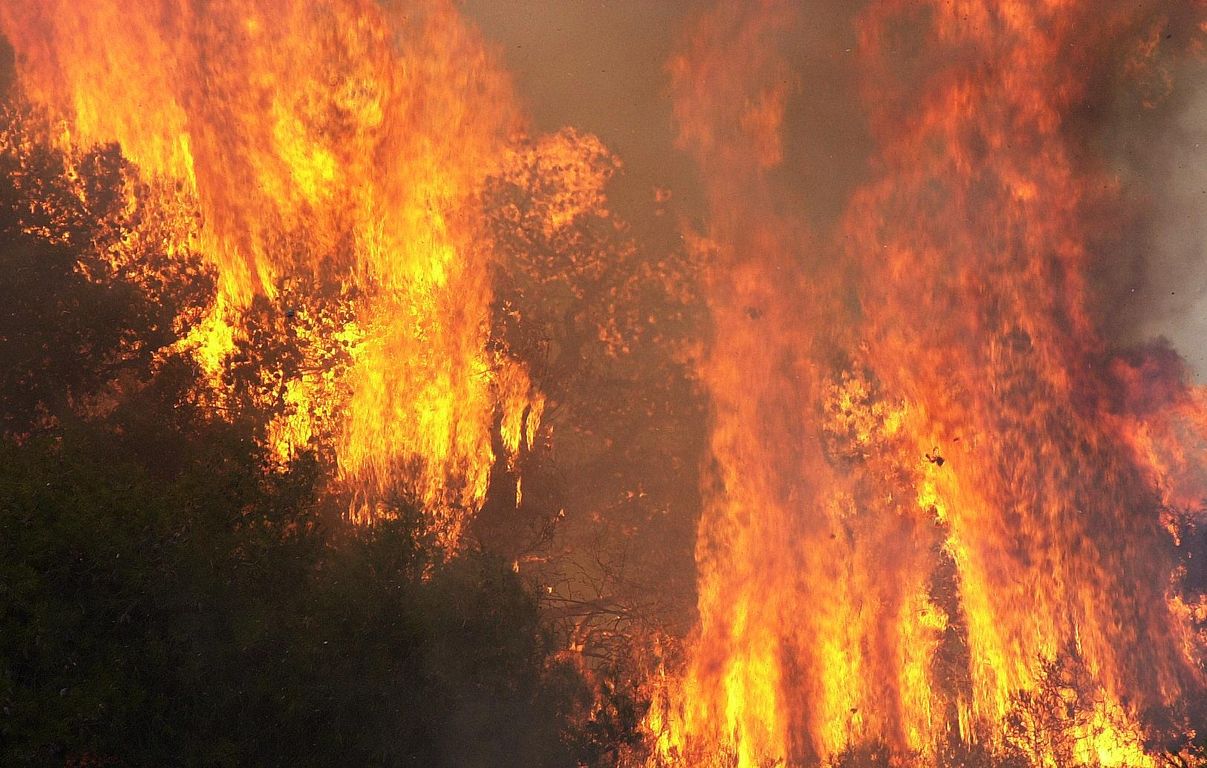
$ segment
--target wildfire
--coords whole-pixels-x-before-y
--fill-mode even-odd
[[[25,130],[62,152],[61,174],[88,216],[92,193],[73,167],[101,145],[121,147],[120,200],[100,248],[114,271],[145,270],[147,284],[215,282],[212,300],[179,316],[179,344],[209,379],[208,401],[221,410],[242,395],[266,413],[263,439],[283,465],[307,449],[325,450],[358,523],[375,519],[401,494],[419,500],[444,546],[456,548],[500,465],[521,504],[520,457],[533,450],[547,405],[534,379],[573,369],[576,387],[601,375],[586,347],[617,368],[642,355],[694,359],[698,340],[676,337],[703,283],[711,327],[696,373],[709,405],[707,458],[696,544],[698,618],[681,667],[659,664],[649,683],[647,768],[839,764],[855,750],[884,750],[926,766],[977,750],[994,757],[1022,754],[1033,766],[1156,766],[1145,718],[1206,689],[1207,603],[1176,592],[1178,521],[1200,513],[1207,494],[1207,389],[1193,386],[1177,355],[1158,347],[1117,351],[1107,338],[1091,274],[1109,261],[1114,241],[1101,222],[1119,187],[1074,128],[1102,81],[1136,81],[1148,107],[1173,89],[1166,30],[1175,16],[1207,36],[1202,0],[1167,3],[1078,0],[873,0],[856,16],[861,99],[875,145],[867,174],[832,231],[821,231],[785,175],[802,150],[792,111],[809,108],[810,87],[786,53],[810,14],[792,0],[722,0],[695,20],[668,66],[679,147],[697,164],[706,214],[702,226],[684,224],[676,268],[703,272],[673,276],[608,209],[606,188],[622,164],[597,138],[572,130],[533,139],[499,60],[451,0],[8,0],[0,6],[0,30],[14,48],[22,126],[0,134],[0,146],[28,160]],[[47,238],[71,236],[53,212],[33,211],[28,225]],[[691,198],[658,186],[650,196],[658,217]],[[665,339],[652,305],[678,297]],[[13,183],[37,184],[33,169],[17,167]],[[611,449],[613,432],[591,435]]]
[[[685,678],[657,697],[649,726],[660,734],[652,764],[752,766],[834,759],[853,745],[879,742],[926,759],[964,743],[1018,749],[1039,765],[1151,765],[1138,726],[1140,714],[1203,686],[1183,612],[1167,592],[1162,509],[1193,507],[1203,496],[1203,400],[1176,366],[1114,359],[1098,331],[1086,276],[1102,245],[1085,223],[1111,183],[1076,160],[1068,125],[1109,46],[1133,34],[1150,43],[1163,19],[1149,8],[1091,3],[907,3],[875,2],[858,19],[865,99],[879,146],[874,177],[851,200],[835,246],[808,232],[774,177],[786,154],[785,105],[800,89],[779,50],[801,19],[793,4],[721,2],[700,20],[671,68],[682,145],[696,157],[708,190],[713,339],[702,374],[711,398],[712,455],[716,465],[698,535],[699,619]]]
[[[491,429],[498,417],[517,435],[525,418],[538,419],[539,400],[520,365],[487,347],[491,256],[476,208],[476,195],[520,124],[508,83],[481,41],[448,2],[381,4],[368,0],[179,3],[158,1],[77,3],[34,0],[0,7],[0,27],[14,46],[21,85],[27,98],[45,109],[59,142],[67,149],[116,142],[145,177],[176,181],[191,199],[166,247],[199,252],[217,273],[218,298],[185,340],[219,391],[238,342],[248,337],[246,314],[259,297],[275,307],[277,333],[298,336],[309,357],[282,387],[283,412],[269,434],[283,460],[324,429],[335,430],[340,475],[360,497],[354,516],[372,516],[376,500],[395,490],[416,495],[438,515],[442,538],[455,544],[464,515],[482,502],[492,461]]]

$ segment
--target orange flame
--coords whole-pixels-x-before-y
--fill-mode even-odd
[[[686,234],[706,273],[713,332],[699,375],[710,396],[710,463],[697,544],[699,618],[681,679],[661,673],[646,725],[655,735],[651,765],[757,766],[827,760],[871,740],[929,759],[953,744],[1015,745],[1039,765],[1153,765],[1140,737],[1140,713],[1204,688],[1189,618],[1207,610],[1168,597],[1170,516],[1207,498],[1207,391],[1190,387],[1178,361],[1156,350],[1116,354],[1102,336],[1087,275],[1109,255],[1089,211],[1115,192],[1110,178],[1086,158],[1070,125],[1118,40],[1136,43],[1117,76],[1150,79],[1149,99],[1170,89],[1169,71],[1145,72],[1162,41],[1159,4],[1068,0],[873,0],[858,21],[865,101],[877,144],[870,181],[852,198],[835,239],[811,230],[776,175],[792,161],[791,106],[809,93],[780,51],[808,17],[791,0],[718,0],[669,65],[680,144],[698,163],[709,213],[706,230]],[[565,176],[547,202],[546,235],[602,202],[608,172],[579,160],[568,137],[509,155],[509,141],[522,125],[507,78],[451,0],[92,0],[11,0],[0,6],[0,30],[13,44],[23,94],[52,117],[46,132],[68,150],[116,141],[172,208],[138,233],[171,252],[200,251],[218,276],[218,296],[184,342],[204,370],[220,383],[257,302],[277,305],[273,329],[307,344],[308,365],[281,386],[282,411],[266,435],[283,460],[331,428],[340,476],[357,497],[353,518],[372,519],[396,490],[421,498],[450,547],[485,496],[496,446],[511,456],[532,447],[544,404],[523,367],[489,344],[492,249],[477,207],[490,174],[553,165]],[[290,306],[296,283],[321,283],[330,307]]]
[[[176,245],[198,248],[217,271],[220,292],[209,317],[191,332],[190,342],[203,366],[216,378],[241,334],[240,315],[258,294],[280,300],[283,282],[298,276],[336,274],[354,300],[355,314],[329,343],[347,346],[352,364],[346,376],[313,375],[289,383],[286,400],[295,421],[275,425],[270,434],[284,457],[311,438],[316,426],[308,421],[341,388],[346,391],[338,417],[338,462],[341,475],[369,501],[395,488],[398,480],[441,515],[445,540],[456,541],[463,511],[480,504],[493,458],[489,431],[500,409],[509,424],[527,410],[532,390],[522,368],[487,349],[490,257],[474,208],[478,189],[519,124],[508,82],[477,35],[445,0],[383,4],[369,0],[220,2],[19,0],[0,7],[0,28],[13,44],[25,95],[49,109],[69,146],[116,142],[145,175],[177,180],[196,198],[201,222],[175,233]]]
[[[784,113],[795,80],[777,52],[796,23],[791,3],[725,0],[703,18],[671,67],[682,143],[697,159],[707,186],[714,336],[702,375],[710,393],[714,475],[698,533],[699,621],[684,679],[659,694],[647,725],[657,734],[652,764],[751,766],[832,758],[853,744],[882,740],[904,754],[932,755],[951,742],[1013,743],[1038,764],[1151,765],[1136,724],[1141,711],[1202,688],[1187,624],[1164,595],[1171,566],[1163,547],[1162,504],[1195,504],[1204,496],[1204,401],[1174,372],[1161,375],[1155,403],[1122,402],[1117,392],[1145,372],[1111,357],[1096,327],[1086,275],[1097,253],[1087,228],[1088,210],[1111,184],[1075,159],[1068,121],[1083,99],[1107,45],[1145,25],[1152,9],[1073,2],[875,2],[859,19],[866,100],[879,144],[875,178],[852,199],[840,235],[842,260],[808,234],[776,186],[775,169],[784,162]],[[1060,720],[1058,740],[1028,731],[1027,704],[1041,701]]]

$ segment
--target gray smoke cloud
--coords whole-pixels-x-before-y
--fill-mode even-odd
[[[1119,341],[1135,343],[1164,338],[1189,363],[1198,381],[1207,383],[1207,66],[1200,63],[1177,72],[1168,101],[1147,113],[1136,107],[1115,117],[1113,128],[1116,158],[1127,197],[1142,211],[1137,222],[1134,261],[1127,283],[1119,287],[1118,314],[1110,326]]]
[[[674,189],[677,194],[693,187],[694,169],[685,154],[673,151],[675,129],[664,66],[674,51],[683,19],[705,3],[695,0],[671,3],[642,0],[574,0],[568,3],[545,0],[466,0],[462,8],[500,51],[537,132],[554,132],[566,125],[598,135],[625,163],[625,170],[611,192],[614,207],[631,221],[640,220],[652,207],[654,187]]]
[[[715,5],[712,0],[677,0],[673,3],[636,0],[466,0],[461,7],[502,54],[536,130],[547,133],[567,125],[597,134],[626,164],[611,190],[612,206],[641,232],[659,236],[657,229],[677,225],[675,217],[652,218],[654,187],[671,191],[674,211],[693,217],[701,214],[698,172],[687,153],[675,149],[676,132],[666,63],[682,47],[683,35],[700,13]],[[857,88],[855,17],[865,3],[847,0],[815,3],[783,53],[798,80],[783,129],[793,137],[778,180],[784,193],[820,232],[827,232],[840,216],[852,191],[866,178],[867,161],[872,149]]]

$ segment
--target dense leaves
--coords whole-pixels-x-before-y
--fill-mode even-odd
[[[417,521],[411,516],[366,532],[325,527],[310,500],[314,471],[304,463],[279,476],[260,474],[236,429],[216,428],[183,469],[166,478],[93,430],[76,429],[49,440],[2,447],[0,478],[0,666],[0,763],[42,765],[94,754],[124,765],[498,765],[505,755],[527,755],[526,764],[573,764],[560,734],[581,695],[578,677],[546,673],[546,643],[534,602],[511,573],[486,555],[467,555],[446,563],[436,562],[416,538]]]
[[[196,366],[173,346],[209,284],[194,265],[164,280],[104,256],[115,212],[86,209],[127,182],[115,151],[99,152],[65,175],[63,157],[39,149],[43,168],[28,178],[32,146],[9,140],[3,147],[5,181],[0,190],[0,266],[10,277],[0,287],[0,611],[0,765],[219,766],[466,766],[590,764],[610,754],[605,739],[630,738],[637,717],[593,716],[595,696],[576,667],[555,657],[536,600],[506,562],[473,550],[447,560],[430,544],[420,511],[398,502],[396,519],[365,530],[340,520],[344,501],[327,494],[323,464],[305,452],[284,468],[264,454],[260,412],[215,411],[199,393]]]
[[[492,339],[526,364],[547,402],[541,424],[552,437],[524,458],[522,512],[533,516],[533,525],[519,527],[513,498],[497,493],[475,523],[479,537],[513,555],[548,585],[547,604],[569,626],[570,643],[598,662],[613,663],[628,652],[634,637],[647,639],[672,627],[672,634],[683,634],[694,618],[693,546],[699,484],[696,461],[704,442],[703,403],[692,374],[703,307],[696,290],[694,256],[682,244],[673,224],[631,226],[611,210],[607,194],[621,164],[596,137],[568,129],[517,145],[505,167],[488,182],[484,197],[486,218],[498,261]],[[573,552],[571,557],[549,556],[557,552]]]

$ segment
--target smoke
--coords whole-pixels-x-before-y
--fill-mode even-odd
[[[655,186],[681,193],[690,186],[694,172],[688,158],[673,151],[674,129],[664,67],[674,48],[674,31],[682,25],[682,19],[704,2],[650,3],[636,0],[602,3],[549,3],[532,1],[466,0],[464,11],[499,48],[537,132],[554,132],[567,124],[596,134],[624,161],[626,171],[613,187],[611,198],[617,210],[631,219],[644,218],[652,208]]]
[[[556,131],[567,124],[596,134],[624,161],[624,171],[612,185],[613,208],[650,235],[678,222],[672,217],[653,218],[655,187],[671,191],[676,211],[695,218],[703,215],[699,174],[687,153],[675,149],[675,128],[666,66],[692,21],[713,4],[704,0],[655,4],[638,0],[584,3],[505,2],[501,0],[467,0],[462,8],[500,50],[537,132]],[[822,230],[832,225],[845,206],[852,190],[865,177],[871,146],[857,92],[855,17],[864,3],[832,2],[812,3],[808,17],[784,53],[801,84],[788,104],[785,132],[794,137],[778,180],[788,195],[801,202],[800,211]]]
[[[463,7],[501,51],[537,131],[552,131],[569,124],[596,134],[624,161],[625,169],[612,186],[612,204],[624,217],[667,242],[673,218],[651,216],[655,187],[672,190],[677,210],[701,217],[699,176],[685,153],[677,151],[665,66],[681,33],[709,2],[655,3],[625,0],[602,3],[510,3],[499,0],[468,0]],[[1088,112],[1078,130],[1091,138],[1087,145],[1110,165],[1122,185],[1122,204],[1127,213],[1126,235],[1106,245],[1110,251],[1097,268],[1106,336],[1121,346],[1164,339],[1185,358],[1200,381],[1207,378],[1207,136],[1207,70],[1202,62],[1176,67],[1156,61],[1156,72],[1139,88],[1122,77],[1104,78],[1096,98],[1105,106]],[[786,198],[802,201],[800,208],[820,232],[828,231],[867,172],[871,143],[857,94],[854,19],[863,3],[822,2],[813,5],[787,54],[801,84],[785,115],[785,133],[794,137],[778,179]],[[1192,24],[1176,18],[1164,22],[1157,46],[1159,55],[1185,43]],[[1119,69],[1132,50],[1120,50]],[[903,57],[910,43],[902,37]]]
[[[1131,344],[1164,339],[1188,362],[1198,381],[1207,381],[1207,63],[1195,62],[1180,68],[1166,81],[1169,91],[1159,104],[1146,107],[1133,91],[1125,91],[1105,128],[1111,158],[1122,180],[1124,203],[1139,213],[1128,241],[1130,252],[1117,261],[1112,300],[1116,311],[1108,314],[1108,333],[1120,343]]]
[[[10,43],[2,36],[0,36],[0,95],[4,95],[8,93],[15,76],[14,67],[13,50]]]

